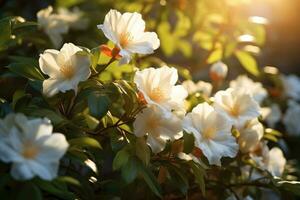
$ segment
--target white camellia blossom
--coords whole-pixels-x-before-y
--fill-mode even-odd
[[[168,139],[172,141],[178,139],[182,137],[182,119],[176,116],[175,114],[171,113],[167,115],[164,114],[165,111],[155,105],[151,105],[140,112],[136,117],[136,119],[133,124],[134,130],[134,134],[138,137],[142,137],[147,134],[147,142],[150,147],[154,153],[159,153],[163,150]]]
[[[297,102],[291,101],[289,101],[288,104],[288,108],[285,113],[283,119],[283,124],[284,124],[287,131],[289,135],[294,136],[299,136],[300,134],[300,125],[299,121],[300,115],[300,106]]]
[[[231,131],[232,125],[232,121],[223,115],[215,111],[213,107],[206,103],[202,103],[193,108],[192,112],[187,114],[183,122],[183,129],[188,133],[192,133],[195,138],[195,146],[201,149],[203,153],[207,158],[210,164],[221,166],[221,161],[219,160],[223,157],[235,157],[238,151],[238,144],[236,143],[236,139],[232,136]]]
[[[286,162],[286,160],[281,149],[277,147],[273,147],[269,152],[268,156],[269,156],[267,164],[268,171],[274,176],[279,177],[281,177],[282,173],[283,173]]]
[[[216,110],[223,114],[224,114],[232,120],[234,121],[234,125],[237,127],[243,126],[243,124],[247,121],[255,118],[259,116],[260,114],[260,108],[257,102],[248,94],[235,89],[229,88],[226,90],[217,92],[214,97],[214,102],[213,106],[214,106]]]
[[[291,74],[293,75],[282,75],[282,79],[284,87],[284,92],[286,96],[296,100],[300,100],[300,86],[299,88],[300,82],[300,78],[298,76]]]
[[[220,61],[219,61],[215,63],[210,67],[210,76],[213,81],[217,81],[222,80],[225,78],[226,78],[228,71],[228,66],[224,63]]]
[[[139,71],[137,71],[134,77],[134,81],[137,86],[138,90],[142,93],[147,104],[153,104],[158,106],[169,111],[173,110],[185,112],[184,109],[184,101],[188,94],[182,85],[175,85],[178,79],[177,69],[170,67],[165,66],[160,68],[154,69],[156,68],[149,68]]]
[[[0,158],[3,162],[12,163],[11,174],[16,180],[27,180],[37,176],[45,180],[53,180],[57,175],[59,165],[59,161],[65,153],[69,145],[64,135],[60,133],[52,133],[53,128],[49,120],[45,118],[29,119],[22,114],[10,114],[0,121]]]
[[[52,6],[50,6],[46,8],[41,10],[37,13],[37,20],[39,28],[45,30],[43,31],[47,34],[54,45],[57,48],[61,45],[63,40],[62,38],[62,34],[64,34],[68,32],[69,28],[68,23],[56,14],[53,14],[53,10]]]
[[[142,18],[141,14],[135,12],[131,13],[125,12],[127,13],[122,14],[116,10],[110,10],[105,17],[103,24],[96,26],[103,31],[104,35],[116,45],[120,50],[119,54],[123,57],[120,61],[120,64],[124,64],[129,62],[132,54],[136,53],[141,54],[149,54],[153,53],[155,49],[157,49],[160,45],[160,40],[155,32],[145,32],[145,22]]]
[[[251,158],[257,163],[260,168],[264,170],[268,170],[272,175],[277,177],[281,177],[286,163],[286,160],[281,149],[277,147],[274,147],[270,150],[268,147],[266,142],[260,142],[257,146],[257,148],[251,153],[250,154]],[[262,176],[256,170],[255,173],[252,173],[253,176],[250,178],[255,179],[259,178]]]
[[[182,86],[186,89],[189,95],[193,94],[197,92],[199,92],[208,97],[211,95],[212,89],[212,85],[210,83],[202,81],[199,81],[196,83],[191,80],[187,80],[183,82],[182,81]]]
[[[263,87],[261,83],[259,82],[255,82],[247,76],[245,75],[241,75],[236,78],[236,79],[231,81],[230,83],[230,87],[234,89],[237,89],[249,94],[259,103],[261,103],[268,95],[267,91]]]
[[[90,60],[88,55],[76,54],[84,50],[78,47],[71,43],[66,43],[61,49],[60,51],[52,49],[45,50],[43,54],[40,55],[39,61],[39,65],[43,73],[48,75],[49,79],[45,80],[43,83],[43,93],[48,96],[52,96],[56,94],[60,91],[65,92],[68,90],[73,90],[77,93],[78,82],[84,81],[88,79],[91,73],[90,68]]]
[[[254,119],[246,122],[244,126],[238,129],[240,134],[238,141],[240,148],[240,150],[244,153],[246,153],[254,150],[263,136],[264,132],[264,130],[263,125],[259,122],[257,118]]]

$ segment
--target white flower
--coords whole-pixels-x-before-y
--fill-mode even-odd
[[[237,127],[243,126],[243,124],[247,121],[255,118],[259,116],[260,114],[260,109],[258,104],[257,103],[250,95],[235,89],[229,88],[228,90],[222,91],[217,92],[214,98],[214,105],[215,109],[228,117],[234,121],[234,125]]]
[[[280,108],[278,104],[273,103],[270,107],[263,108],[261,109],[262,113],[262,116],[264,120],[265,120],[269,127],[273,128],[274,126],[275,128],[276,123],[280,121],[282,114]]]
[[[300,83],[300,79],[295,75],[282,75],[282,79],[284,87],[284,91],[286,96],[296,100],[300,100],[300,86],[299,88]]]
[[[160,44],[160,42],[155,32],[145,32],[145,22],[142,18],[141,14],[135,12],[131,13],[125,12],[127,13],[122,14],[116,10],[110,10],[105,17],[103,24],[96,26],[103,31],[104,35],[116,45],[120,49],[120,53],[119,53],[122,57],[120,64],[128,63],[130,61],[131,55],[135,53],[142,54],[150,54],[154,52],[154,50],[158,48]]]
[[[211,93],[212,89],[212,85],[210,83],[202,81],[197,81],[199,82],[195,83],[191,80],[187,80],[183,82],[182,85],[187,91],[189,95],[196,93],[196,92],[200,92],[201,93],[207,97],[209,97]]]
[[[145,101],[149,104],[153,104],[170,111],[175,110],[184,111],[184,100],[188,95],[186,91],[183,86],[179,85],[175,85],[178,79],[177,69],[165,66],[157,69],[152,68],[148,68],[140,71],[137,71],[134,78],[134,82],[135,82],[139,91],[143,94]]]
[[[52,133],[53,128],[48,119],[29,119],[22,114],[10,114],[0,121],[1,126],[5,127],[6,132],[2,133],[3,129],[0,127],[0,158],[3,162],[12,163],[11,174],[15,179],[22,180],[27,180],[37,176],[45,180],[53,180],[57,175],[59,165],[59,161],[66,151],[68,147],[68,144],[64,135],[59,133]]]
[[[234,89],[237,89],[249,94],[259,103],[261,103],[268,95],[267,91],[265,90],[260,82],[255,82],[251,79],[249,78],[245,75],[240,75],[234,80],[230,82],[230,87]]]
[[[171,113],[169,115],[165,115],[163,110],[156,106],[152,105],[142,110],[136,117],[136,119],[133,124],[134,129],[134,133],[137,137],[141,137],[147,134],[147,142],[150,147],[154,153],[160,152],[164,149],[167,139],[172,141],[178,139],[182,137],[182,120],[175,115]]]
[[[183,128],[186,132],[194,134],[195,140],[195,146],[201,149],[203,153],[207,158],[210,164],[219,165],[220,167],[221,163],[220,159],[225,156],[231,157],[235,157],[238,151],[238,145],[235,139],[231,134],[232,122],[222,115],[215,111],[213,107],[206,103],[202,103],[193,108],[192,112],[187,114],[184,120],[183,124]]]
[[[39,65],[43,73],[48,75],[49,79],[45,80],[43,83],[43,93],[48,96],[52,96],[58,93],[59,91],[64,92],[68,90],[75,90],[77,93],[77,87],[79,82],[87,80],[91,73],[90,68],[90,61],[87,55],[76,54],[83,50],[71,43],[66,43],[59,51],[52,49],[45,50],[43,54],[40,55],[39,61]]]
[[[263,136],[264,132],[264,130],[263,125],[259,122],[257,118],[254,119],[246,122],[244,126],[238,129],[240,133],[240,135],[238,139],[239,147],[240,145],[240,150],[244,153],[254,150]]]
[[[224,63],[220,61],[219,61],[215,63],[210,67],[210,76],[213,81],[218,81],[222,80],[227,76],[228,70],[228,66]]]
[[[87,18],[84,18],[84,14],[80,9],[76,7],[74,8],[70,11],[68,9],[61,7],[63,8],[58,8],[58,15],[57,13],[58,18],[64,21],[68,24],[70,28],[80,30],[86,29],[88,25],[89,22]]]
[[[267,164],[268,171],[274,176],[280,177],[282,174],[283,173],[286,162],[286,160],[284,156],[282,150],[277,147],[273,147],[269,152],[269,156]]]
[[[39,28],[44,30],[44,31],[50,38],[55,47],[59,47],[62,43],[62,34],[64,34],[68,32],[69,27],[66,21],[62,19],[59,18],[58,15],[51,13],[53,12],[53,8],[50,6],[46,8],[41,10],[37,13],[37,19]]]
[[[256,162],[261,169],[266,170],[267,170],[274,176],[280,177],[283,173],[286,162],[286,160],[284,156],[282,150],[277,147],[273,147],[270,151],[269,149],[266,143],[267,142],[261,142],[257,147],[254,152],[250,154],[251,158]],[[256,178],[259,178],[259,174],[257,173],[255,174]]]
[[[300,105],[297,103],[293,101],[289,101],[288,104],[288,108],[283,118],[283,122],[287,131],[289,135],[294,136],[299,136],[300,134],[300,125],[299,121],[300,115]]]

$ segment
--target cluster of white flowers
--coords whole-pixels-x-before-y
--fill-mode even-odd
[[[211,96],[213,86],[209,83],[201,81],[197,83],[186,81],[181,85],[176,85],[178,78],[177,68],[165,66],[158,68],[149,68],[135,72],[134,80],[141,97],[147,106],[137,115],[133,125],[136,137],[147,137],[147,143],[155,154],[163,151],[167,142],[180,139],[183,135],[183,131],[193,135],[195,139],[195,146],[201,150],[211,165],[221,166],[221,157],[234,157],[240,152],[249,153],[260,166],[268,170],[275,176],[281,176],[286,161],[280,149],[276,148],[269,150],[262,140],[264,128],[258,119],[261,112],[260,104],[267,97],[267,93],[260,83],[255,82],[246,76],[239,76],[236,80],[231,81],[229,89],[218,91],[211,99],[212,103],[201,103],[194,107],[191,112],[186,113],[185,102],[186,97],[200,91],[206,98]],[[37,175],[43,179],[50,180],[56,177],[60,159],[69,147],[64,135],[57,133],[52,134],[52,127],[48,119],[29,119],[21,114],[12,114],[0,121],[0,160],[13,163],[11,172],[13,177],[17,179],[30,179]],[[84,53],[82,49],[71,43],[66,43],[60,50],[48,49],[40,55],[39,64],[42,72],[50,77],[43,82],[43,93],[47,96],[52,96],[58,93],[73,90],[77,93],[79,82],[87,80],[91,76],[89,52]],[[122,14],[115,10],[110,10],[105,17],[104,23],[98,26],[103,32],[106,37],[114,43],[120,57],[120,64],[128,63],[133,53],[150,54],[161,45],[156,33],[145,31],[145,23],[139,13],[126,13]],[[82,13],[78,10],[58,10],[58,14],[54,14],[51,6],[37,13],[40,27],[44,29],[56,46],[60,45],[62,41],[61,34],[66,33],[70,27],[77,27],[77,23]],[[293,103],[286,113],[284,121],[294,134],[300,134],[300,129],[297,121],[300,111],[300,105]],[[228,72],[228,66],[221,62],[217,62],[211,67],[210,72],[211,79],[216,82],[223,81]],[[299,91],[287,91],[289,96],[298,99]],[[278,121],[278,117],[266,120],[272,126]],[[257,155],[257,148],[262,149],[261,154]],[[232,130],[237,130],[238,135],[233,135]],[[293,77],[287,80],[295,81]]]
[[[57,176],[60,158],[64,155],[69,145],[64,135],[60,133],[52,133],[53,128],[48,119],[29,119],[22,114],[8,114],[5,118],[0,120],[0,160],[7,163],[12,163],[11,174],[15,179],[22,180],[27,180],[37,176],[45,180],[52,180]]]
[[[53,13],[53,8],[54,7],[50,6],[46,8],[41,10],[37,13],[37,19],[39,28],[44,30],[44,31],[50,38],[52,42],[56,48],[60,47],[63,41],[62,34],[66,34],[69,30],[70,28],[73,29],[78,29],[78,30],[87,28],[88,23],[88,19],[83,17],[84,13],[77,8],[75,8],[71,11],[68,10],[64,8],[59,8],[57,13]]]

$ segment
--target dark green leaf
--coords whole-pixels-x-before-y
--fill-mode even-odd
[[[119,151],[116,155],[113,161],[113,170],[117,170],[119,169],[127,163],[130,155],[129,154],[125,149],[123,149]]]
[[[122,166],[122,170],[121,172],[123,173],[121,173],[124,180],[128,183],[130,183],[136,178],[137,174],[137,162],[136,160],[132,155],[128,160],[126,164]]]
[[[68,140],[68,141],[71,146],[83,147],[87,147],[96,148],[102,149],[102,148],[99,142],[93,138],[89,137],[78,137],[80,138],[76,138]]]
[[[108,97],[104,95],[97,92],[92,92],[88,97],[88,102],[89,110],[90,114],[98,119],[100,119],[104,116],[105,116],[108,111],[110,105],[110,101]]]
[[[183,152],[187,154],[191,153],[194,148],[194,142],[195,140],[193,134],[191,134],[184,132],[183,138],[184,142],[184,147]]]
[[[9,70],[23,77],[27,78],[31,80],[44,80],[44,78],[43,76],[37,67],[32,64],[34,63],[12,63],[8,65]]]
[[[137,157],[146,165],[148,165],[150,160],[150,156],[151,152],[145,140],[145,138],[141,137],[142,138],[137,138],[136,141],[136,149],[135,147]]]
[[[32,200],[41,200],[43,199],[42,194],[39,188],[35,185],[31,183],[27,183],[20,189],[22,190],[18,191],[18,194],[16,199],[19,200],[29,199]]]

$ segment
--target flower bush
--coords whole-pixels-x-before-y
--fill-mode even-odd
[[[61,1],[52,6],[45,7],[36,13],[34,19],[30,20],[19,16],[5,16],[12,12],[9,6],[0,21],[0,59],[2,64],[0,71],[0,199],[295,199],[300,193],[299,173],[294,154],[290,153],[289,144],[299,138],[300,128],[298,121],[300,114],[300,79],[295,75],[284,75],[275,67],[257,65],[256,57],[264,43],[266,19],[257,17],[235,17],[231,9],[248,2],[224,0],[221,6],[217,1],[193,1],[190,6],[185,0],[163,1]],[[237,65],[242,72],[232,79],[232,68]],[[190,67],[188,61],[194,59],[199,65]],[[180,63],[178,57],[186,59],[187,63]],[[104,13],[95,12],[101,7]]]

